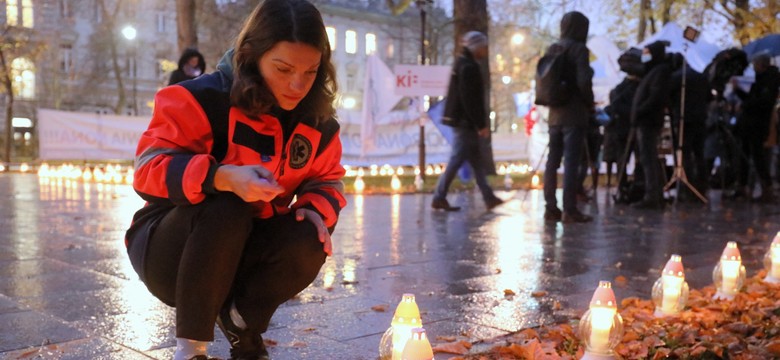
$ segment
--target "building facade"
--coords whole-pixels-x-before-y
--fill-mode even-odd
[[[5,46],[2,51],[13,88],[14,149],[12,158],[35,158],[36,136],[36,108],[46,108],[69,111],[148,116],[152,113],[154,94],[167,83],[170,72],[174,70],[180,53],[177,44],[175,0],[0,0],[0,28]],[[333,49],[333,60],[336,64],[340,97],[339,107],[359,111],[361,104],[365,61],[368,55],[377,54],[388,65],[418,63],[421,43],[419,9],[413,5],[399,16],[392,15],[381,0],[313,0],[323,15]],[[235,32],[227,36],[215,26],[199,26],[198,31],[199,45],[211,50],[207,54],[208,71],[213,70],[221,53],[230,48]],[[436,63],[448,63],[452,59],[451,29],[447,30],[444,10],[428,9],[428,29],[445,40],[434,42],[445,46],[427,51],[438,56]],[[213,0],[212,6],[199,5],[197,18],[219,21],[221,14],[239,16],[257,3],[249,0]],[[0,90],[0,114],[4,114],[10,100],[5,91]],[[5,121],[0,121],[0,128],[5,129]]]

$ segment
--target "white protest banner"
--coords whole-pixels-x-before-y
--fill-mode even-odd
[[[395,94],[406,96],[446,96],[448,83],[450,78],[451,66],[429,65],[396,65],[394,69],[395,79]]]
[[[70,112],[47,109],[38,109],[39,156],[41,160],[133,160],[137,144],[141,134],[146,130],[150,117],[127,116],[77,112]]]

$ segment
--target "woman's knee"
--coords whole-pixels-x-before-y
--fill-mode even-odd
[[[252,206],[233,193],[220,193],[206,199],[202,204],[203,207],[200,218],[197,220],[202,223],[211,222],[225,228],[239,229],[243,228],[249,230],[251,227],[253,216],[253,210]]]
[[[312,223],[305,221],[299,222],[295,232],[296,236],[290,238],[291,241],[285,242],[284,254],[288,259],[293,268],[298,270],[303,277],[314,279],[317,275],[326,258],[324,250],[324,244],[319,241],[317,229]]]

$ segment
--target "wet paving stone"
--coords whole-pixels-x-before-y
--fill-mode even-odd
[[[762,205],[746,202],[722,202],[714,195],[714,204],[681,203],[662,212],[639,211],[609,202],[604,190],[582,209],[596,217],[590,224],[546,224],[542,218],[544,204],[540,191],[501,191],[498,195],[510,201],[487,212],[477,192],[451,193],[449,200],[464,210],[452,213],[430,210],[431,194],[381,195],[349,195],[334,236],[334,251],[311,286],[279,308],[265,337],[276,344],[269,349],[273,359],[376,359],[380,337],[389,326],[396,306],[403,293],[415,294],[424,324],[433,344],[458,336],[477,343],[529,327],[567,321],[582,315],[599,280],[612,280],[616,296],[650,298],[651,287],[671,254],[681,254],[691,288],[711,286],[713,269],[727,241],[737,241],[750,277],[762,268],[763,255],[780,225],[780,205]],[[39,180],[36,175],[0,173],[0,320],[0,359],[16,359],[23,356],[64,359],[171,359],[175,346],[175,311],[150,295],[131,267],[123,243],[124,230],[143,201],[127,185],[104,185]],[[216,328],[212,354],[227,357],[230,346]],[[451,355],[437,354],[437,359],[450,359]]]

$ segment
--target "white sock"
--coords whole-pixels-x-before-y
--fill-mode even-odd
[[[244,320],[239,313],[236,307],[235,302],[233,302],[233,303],[230,310],[230,316],[232,323],[241,329],[245,329],[248,327],[247,326]]]
[[[176,339],[177,345],[173,360],[188,360],[193,357],[199,355],[207,355],[208,342],[202,341],[193,340],[182,338],[177,337]]]

